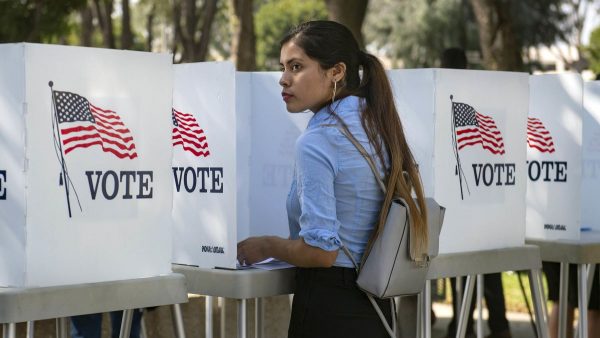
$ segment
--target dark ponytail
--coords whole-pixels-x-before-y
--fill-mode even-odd
[[[418,260],[424,259],[428,250],[428,235],[425,200],[422,185],[415,161],[406,140],[395,104],[391,87],[386,73],[380,61],[374,56],[361,50],[350,30],[341,24],[331,21],[311,21],[302,24],[290,31],[281,41],[281,46],[293,40],[309,57],[317,61],[322,69],[326,70],[341,62],[346,65],[346,73],[343,81],[343,90],[346,95],[356,95],[364,98],[366,102],[361,117],[363,127],[379,159],[383,164],[386,151],[390,162],[390,167],[386,179],[387,191],[379,218],[379,225],[372,235],[377,237],[385,222],[389,208],[394,197],[401,197],[407,202],[410,210],[411,228],[411,258]],[[412,196],[413,190],[417,198],[416,203]],[[362,68],[362,77],[359,75]]]

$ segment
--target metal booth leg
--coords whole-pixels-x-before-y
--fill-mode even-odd
[[[175,329],[176,337],[179,338],[184,338],[186,337],[184,325],[182,317],[181,305],[179,304],[173,304],[171,310],[172,318],[175,325]]]
[[[531,292],[534,308],[536,327],[537,332],[539,338],[550,338],[549,331],[547,321],[547,315],[546,304],[544,295],[543,290],[541,272],[539,269],[533,269],[528,271]]]
[[[247,300],[245,299],[239,299],[237,300],[238,304],[237,323],[237,330],[238,328],[237,336],[240,338],[246,338],[246,308]]]
[[[477,338],[483,338],[483,301],[484,280],[482,274],[477,274],[477,289],[476,300],[478,312],[477,325]]]
[[[56,318],[56,337],[59,338],[66,338],[68,337],[69,317],[63,317],[61,318]]]
[[[424,302],[424,298],[423,291],[417,294],[417,306],[416,327],[416,336],[419,337],[424,338],[425,333],[423,328],[424,326],[423,310],[424,306],[423,304]]]
[[[208,338],[213,338],[213,296],[205,296],[205,337]]]
[[[422,318],[424,319],[423,333],[425,338],[431,338],[431,284],[428,279],[425,284],[423,299],[423,304],[422,308],[423,312]]]
[[[6,324],[2,324],[3,332],[3,337],[6,338],[15,338],[16,336],[16,324],[14,323],[8,323]]]
[[[262,338],[264,335],[264,327],[263,323],[264,309],[263,299],[261,298],[255,298],[255,338]]]
[[[591,291],[593,283],[593,279],[594,277],[596,264],[586,264],[587,268],[587,302],[589,306]],[[579,338],[579,330],[577,330],[574,337]]]
[[[140,320],[140,338],[148,338],[148,333],[147,328],[145,323],[146,319],[142,314],[142,318]],[[146,312],[146,310],[143,311]]]
[[[460,314],[458,319],[457,330],[457,338],[464,338],[466,333],[466,329],[468,320],[468,316],[470,316],[470,306],[472,298],[474,286],[474,275],[468,275],[466,278],[465,288],[463,298],[461,305],[461,309]]]
[[[587,306],[588,305],[587,298],[587,269],[585,264],[578,264],[577,268],[578,270],[578,278],[579,286],[578,290],[579,298],[578,296],[579,314],[579,324],[578,322],[579,336],[581,338],[588,338],[587,321],[587,317],[588,313]]]
[[[558,332],[558,338],[565,338],[567,331],[568,327],[567,320],[567,306],[568,300],[569,278],[568,279],[569,272],[569,264],[565,262],[560,262],[560,272],[559,295],[559,303],[558,305],[559,309]]]
[[[226,299],[222,297],[218,297],[218,305],[220,309],[220,337],[225,337],[225,333],[226,313]]]
[[[131,326],[133,315],[133,309],[126,309],[122,311],[124,312],[123,313],[120,332],[119,338],[129,338],[131,330]]]
[[[30,321],[26,322],[26,337],[29,338],[33,338],[34,336],[35,329],[34,326],[35,322],[33,321]]]

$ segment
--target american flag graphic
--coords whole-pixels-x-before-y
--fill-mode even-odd
[[[98,144],[104,152],[109,152],[121,159],[126,158],[133,159],[137,157],[136,149],[133,138],[130,131],[124,124],[117,113],[111,110],[106,110],[92,104],[84,97],[75,93],[60,91],[53,91],[54,98],[64,153],[66,155],[72,151],[79,148],[87,148]]]
[[[536,149],[543,153],[545,152],[550,153],[556,152],[554,146],[553,139],[550,133],[545,127],[541,120],[537,118],[528,117],[527,128],[527,142],[529,147]]]
[[[485,149],[494,154],[505,154],[503,139],[501,133],[493,119],[476,111],[472,106],[462,103],[453,102],[452,107],[454,118],[454,124],[456,136],[456,145],[459,150],[465,147],[480,144]]]
[[[173,123],[172,136],[173,146],[181,145],[185,151],[191,152],[193,154],[197,157],[203,156],[204,157],[208,157],[210,153],[204,132],[200,127],[196,119],[192,114],[184,113],[172,108],[172,125]]]

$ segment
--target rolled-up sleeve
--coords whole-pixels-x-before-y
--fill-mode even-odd
[[[342,247],[338,232],[341,225],[337,218],[336,209],[336,201],[334,187],[334,182],[337,172],[337,151],[333,141],[334,137],[330,128],[316,128],[304,134],[298,141],[296,147],[296,177],[301,213],[299,220],[301,230],[299,234],[307,244],[329,251],[333,251]]]

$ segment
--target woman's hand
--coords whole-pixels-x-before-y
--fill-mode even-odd
[[[237,244],[237,258],[238,262],[242,265],[250,265],[264,260],[272,256],[268,251],[268,240],[267,236],[263,236],[259,237],[251,237],[246,239],[242,241]]]
[[[291,264],[300,267],[329,267],[333,265],[338,255],[338,250],[332,251],[327,251],[309,245],[304,242],[303,238],[295,239],[285,239],[274,236],[264,236],[260,237],[251,237],[238,243],[237,248],[237,258],[239,263],[243,265],[247,265],[262,261],[271,257]]]

